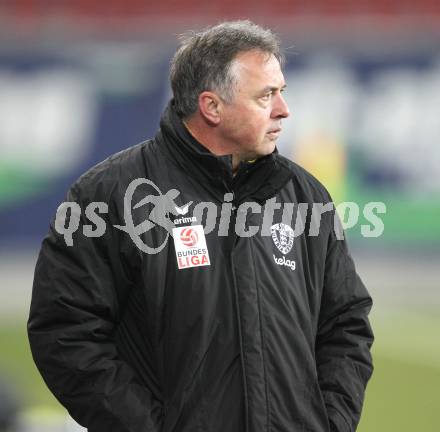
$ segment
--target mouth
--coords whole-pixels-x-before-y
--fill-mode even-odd
[[[282,128],[276,128],[278,129],[273,129],[267,132],[267,134],[271,136],[272,137],[278,137],[279,133],[280,135],[281,129]]]

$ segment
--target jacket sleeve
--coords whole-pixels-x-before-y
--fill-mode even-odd
[[[79,227],[73,237],[73,246],[67,246],[63,237],[56,231],[53,222],[43,243],[36,266],[28,327],[28,335],[34,360],[48,387],[76,421],[92,432],[158,432],[160,428],[161,404],[138,378],[130,366],[119,358],[113,335],[131,284],[119,257],[119,246],[112,236],[112,227],[107,226],[105,236],[99,239],[83,236],[82,227],[85,221],[81,216]],[[78,194],[72,191],[67,200],[79,203],[84,215],[84,206]]]
[[[373,335],[368,318],[368,314],[372,305],[372,300],[355,270],[354,264],[348,252],[345,240],[337,239],[333,230],[331,230],[326,257],[324,283],[315,349],[319,383],[327,409],[331,432],[344,432],[355,431],[360,418],[366,385],[372,373],[373,368],[370,350],[373,340]]]

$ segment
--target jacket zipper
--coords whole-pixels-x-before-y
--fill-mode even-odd
[[[232,284],[234,289],[235,303],[238,325],[240,356],[242,375],[243,390],[245,413],[245,432],[249,432],[249,416],[247,383],[244,356],[242,329],[242,323],[239,302],[238,287],[236,281],[236,277],[234,267],[233,255],[237,238],[235,231],[236,214],[238,205],[235,200],[236,198],[234,193],[223,178],[223,184],[227,192],[232,194],[233,197],[232,202],[232,210],[230,222],[230,229],[232,225],[232,233],[228,234],[232,237],[230,244],[229,256],[231,269],[231,274]]]
[[[243,344],[242,329],[242,323],[239,302],[238,287],[236,282],[236,278],[234,266],[233,251],[234,253],[236,238],[235,230],[234,228],[233,239],[231,246],[230,254],[231,276],[232,282],[234,289],[235,303],[238,325],[239,340],[240,352],[240,357],[242,372],[242,378],[244,395],[245,417],[245,432],[248,432],[249,428],[249,421],[248,394],[247,387],[246,370],[245,365]],[[233,209],[233,213],[234,225],[235,223],[236,211]]]

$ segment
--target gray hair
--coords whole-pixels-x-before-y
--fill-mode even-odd
[[[183,118],[187,118],[198,110],[198,96],[204,91],[216,91],[225,101],[231,101],[233,96],[234,78],[231,73],[231,67],[235,58],[239,53],[254,50],[258,50],[264,53],[273,54],[282,66],[285,58],[281,51],[279,38],[271,30],[263,28],[248,20],[240,20],[236,21],[224,22],[206,29],[198,33],[192,32],[181,37],[181,44],[171,61],[170,80],[177,113]]]

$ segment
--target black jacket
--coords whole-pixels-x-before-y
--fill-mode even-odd
[[[281,203],[326,203],[331,200],[323,186],[304,170],[275,152],[252,163],[242,164],[237,175],[232,178],[230,157],[215,157],[192,138],[172,109],[168,108],[162,119],[160,131],[154,139],[116,154],[85,173],[70,189],[67,200],[77,202],[82,210],[79,228],[73,235],[73,246],[68,246],[52,222],[48,236],[44,240],[36,267],[28,329],[34,359],[48,387],[76,420],[93,432],[245,432],[294,432],[354,431],[359,420],[366,385],[372,372],[370,349],[373,337],[367,317],[372,301],[356,272],[344,241],[336,238],[332,212],[323,213],[318,236],[308,236],[311,220],[308,212],[304,233],[294,238],[282,252],[276,244],[277,235],[242,237],[233,232],[238,206],[244,202],[264,204],[270,197]],[[174,188],[181,192],[174,202],[180,206],[192,201],[187,216],[198,202],[213,202],[219,211],[227,192],[233,193],[229,235],[218,236],[218,225],[205,237],[211,265],[178,269],[173,238],[169,237],[163,249],[157,254],[147,254],[136,247],[128,233],[114,227],[125,225],[124,194],[131,181],[140,178],[149,178],[164,193]],[[93,200],[108,203],[108,214],[101,214],[106,223],[105,235],[87,238],[80,229],[90,223],[83,210]],[[157,225],[140,235],[142,242],[151,246],[163,244],[168,232]],[[131,209],[135,226],[146,221],[151,205]],[[151,186],[143,184],[134,190],[133,206],[152,191]],[[260,226],[263,214],[248,210],[247,225]],[[282,222],[282,211],[275,211],[272,225]]]

